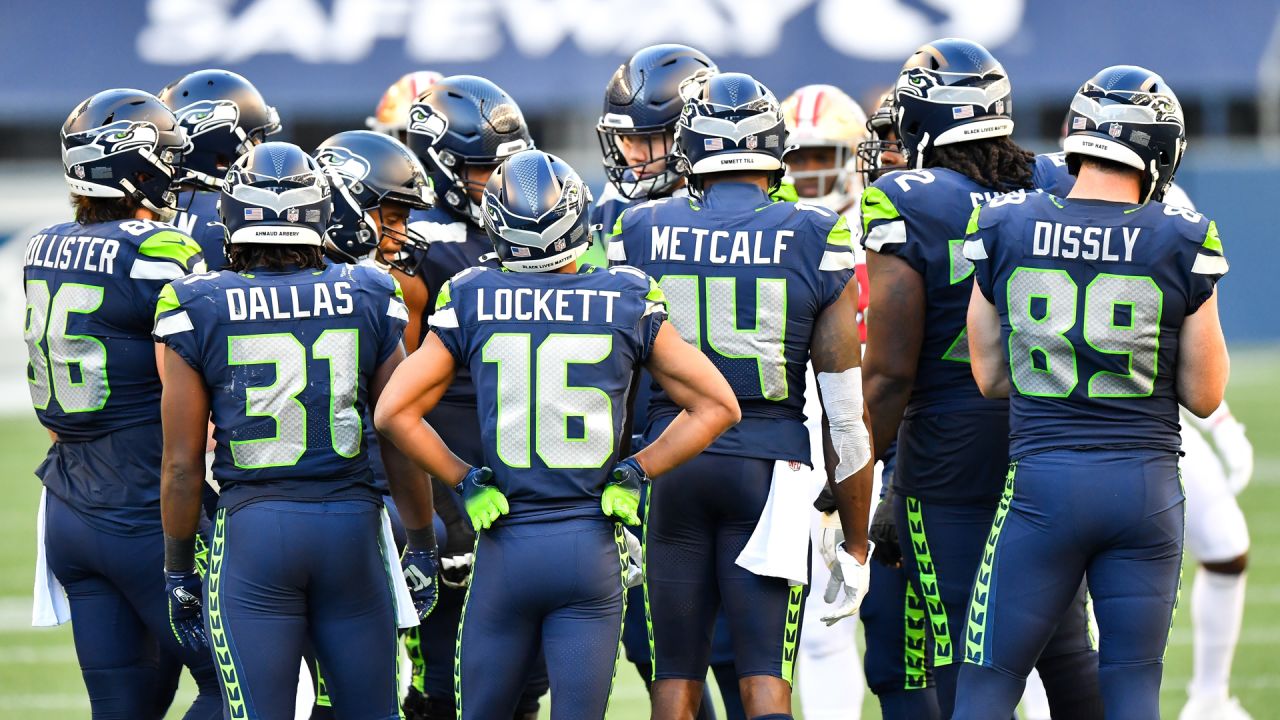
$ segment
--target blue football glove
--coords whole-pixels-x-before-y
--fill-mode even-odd
[[[171,629],[179,644],[190,650],[197,651],[208,650],[208,644],[203,623],[201,577],[193,570],[185,572],[165,572],[167,597]]]
[[[506,498],[493,482],[493,471],[486,467],[472,467],[466,475],[460,485],[467,512],[473,526],[477,530],[488,529],[500,517],[509,512],[509,504]]]
[[[401,558],[404,576],[420,621],[425,619],[435,607],[438,599],[438,589],[436,580],[439,563],[437,548],[426,550],[414,550],[406,549]]]
[[[638,514],[641,484],[648,480],[645,472],[633,456],[625,459],[616,464],[611,473],[611,479],[604,488],[601,499],[602,510],[607,516],[614,517],[626,524],[634,526],[641,524]]]

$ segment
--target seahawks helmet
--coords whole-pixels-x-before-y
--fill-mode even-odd
[[[422,237],[412,230],[405,233],[382,224],[372,215],[384,202],[393,201],[414,209],[428,210],[434,199],[423,168],[415,156],[400,142],[390,135],[364,130],[353,130],[339,133],[323,141],[313,155],[328,177],[333,197],[332,223],[325,237],[325,250],[343,262],[356,263],[376,249],[382,237],[392,237],[407,247],[389,264],[408,274],[415,274],[416,264],[407,261],[413,249],[422,243]]]
[[[73,194],[87,197],[108,198],[128,198],[163,217],[172,215],[176,207],[176,197],[170,189],[175,176],[180,170],[190,144],[174,113],[152,94],[134,89],[113,89],[100,92],[84,100],[71,112],[61,128],[62,158],[66,182]]]
[[[521,152],[507,159],[493,173],[485,189],[482,204],[484,227],[504,268],[518,272],[543,272],[558,269],[578,259],[590,246],[589,210],[592,199],[589,189],[569,165],[557,157],[541,151],[531,150]]]
[[[1014,125],[1012,118],[1011,86],[1004,68],[981,44],[964,39],[944,38],[922,46],[904,64],[893,90],[894,126],[910,167],[923,168],[933,147],[957,143],[1011,135]]]
[[[1186,134],[1183,113],[1176,95],[1160,75],[1139,66],[1119,65],[1105,68],[1083,84],[1073,99],[1067,121],[1067,135],[1062,144],[1072,175],[1078,173],[1080,156],[1096,157],[1136,169],[1142,174],[1140,201],[1161,200],[1172,181],[1186,146]]]
[[[676,155],[680,171],[688,175],[691,189],[700,193],[702,176],[712,173],[734,171],[768,171],[771,175],[771,188],[778,185],[785,170],[782,157],[788,150],[788,133],[778,101],[769,89],[749,75],[741,73],[724,73],[710,76],[693,76],[681,86],[686,101],[676,128]]]
[[[229,168],[223,181],[218,210],[230,244],[321,245],[330,220],[332,210],[330,186],[316,160],[295,145],[282,142],[268,142],[253,147]]]
[[[679,90],[681,83],[693,75],[706,75],[718,72],[715,65],[702,51],[680,44],[660,44],[641,49],[616,70],[606,87],[603,110],[596,126],[607,178],[624,198],[637,199],[669,193],[682,178],[675,168],[674,148],[667,144],[666,134],[673,132],[684,103]],[[622,153],[619,143],[625,137],[648,140],[651,162],[631,164]],[[664,170],[652,175],[642,176],[645,166],[661,158],[665,159]],[[662,143],[662,149],[654,147],[655,140]]]
[[[905,168],[905,165],[886,164],[884,156],[887,153],[902,155],[902,142],[897,138],[894,126],[894,116],[893,93],[888,91],[882,98],[879,107],[867,121],[868,137],[858,145],[857,151],[859,171],[863,176],[864,186],[869,186],[885,173]]]
[[[453,211],[479,225],[481,220],[479,203],[471,201],[468,188],[484,189],[485,183],[467,178],[467,168],[477,166],[495,166],[507,157],[534,147],[526,122],[518,106],[508,94],[489,80],[476,76],[458,75],[444,78],[426,89],[409,110],[408,145],[426,169],[436,192]]]
[[[276,109],[267,105],[257,88],[248,80],[233,72],[216,69],[206,69],[189,73],[166,86],[158,96],[178,117],[193,145],[183,169],[185,174],[178,180],[204,189],[217,190],[225,171],[237,158],[281,128]]]

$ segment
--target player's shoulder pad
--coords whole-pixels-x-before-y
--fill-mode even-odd
[[[119,229],[137,243],[137,255],[130,269],[130,278],[146,280],[174,280],[192,273],[202,273],[205,269],[201,248],[195,240],[171,224],[144,220],[128,220],[119,223]]]
[[[620,279],[626,289],[630,292],[634,292],[642,296],[645,302],[643,317],[658,311],[667,312],[667,303],[664,292],[655,279],[640,269],[626,265],[614,265],[607,269],[610,275]]]
[[[158,338],[194,329],[188,310],[215,307],[214,303],[193,301],[216,291],[222,287],[220,281],[227,275],[235,275],[229,271],[215,271],[184,276],[163,286],[159,295],[153,317],[154,322],[153,335]]]
[[[439,288],[434,305],[434,310],[439,311],[451,303],[454,291],[458,290],[473,282],[487,273],[500,271],[484,266],[475,266],[465,268],[454,275]]]
[[[464,243],[468,240],[467,223],[463,220],[438,207],[411,215],[408,227],[418,233],[428,245],[438,243]]]
[[[1180,237],[1196,249],[1191,272],[1208,275],[1221,275],[1227,273],[1228,265],[1216,223],[1198,211],[1161,203],[1152,203],[1160,206],[1167,221],[1166,225],[1175,230]]]

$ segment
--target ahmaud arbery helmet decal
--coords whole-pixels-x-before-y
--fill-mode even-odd
[[[87,197],[110,198],[130,198],[142,206],[163,216],[172,214],[176,199],[170,188],[185,159],[190,144],[174,113],[155,97],[143,91],[130,89],[114,89],[98,93],[79,104],[66,120],[61,131],[61,147],[66,182],[72,193]]]
[[[1105,159],[1139,170],[1142,174],[1140,201],[1161,200],[1174,177],[1186,146],[1185,122],[1179,101],[1164,79],[1154,72],[1138,66],[1112,66],[1101,71],[1081,86],[1071,104],[1063,147],[1072,173],[1078,171],[1080,155]]]
[[[894,126],[910,166],[921,168],[934,147],[1010,135],[1013,131],[1011,85],[1003,66],[980,44],[965,39],[945,38],[924,45],[913,54],[903,66],[893,90]]]
[[[513,155],[495,170],[484,192],[482,208],[485,229],[494,245],[497,256],[506,269],[518,272],[545,272],[560,268],[578,259],[590,246],[589,209],[592,200],[590,191],[571,167],[559,158],[540,151],[530,150]]]
[[[237,158],[281,128],[278,114],[274,107],[267,105],[260,92],[250,81],[236,73],[218,69],[206,69],[190,73],[176,80],[161,91],[159,97],[178,117],[193,145],[185,166],[182,182],[209,190],[216,190],[225,171]]]
[[[295,145],[281,142],[268,142],[254,147],[234,163],[225,175],[218,204],[219,213],[231,244],[322,245],[324,235],[329,225],[332,210],[330,185],[316,161]]]
[[[391,136],[364,130],[340,132],[325,140],[313,154],[325,171],[333,191],[334,207],[331,226],[326,235],[326,251],[346,262],[355,262],[367,256],[379,246],[380,236],[399,240],[402,250],[388,263],[407,274],[414,274],[413,250],[425,243],[413,229],[403,232],[378,221],[382,214],[374,215],[384,202],[395,202],[411,209],[428,209],[434,200],[425,172],[418,160],[404,145]]]

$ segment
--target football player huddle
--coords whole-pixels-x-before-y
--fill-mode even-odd
[[[682,44],[642,48],[609,79],[596,129],[608,183],[598,198],[565,160],[540,150],[514,97],[482,76],[411,72],[387,89],[365,129],[339,132],[311,151],[270,139],[282,121],[251,81],[226,70],[193,71],[159,91],[108,89],[81,102],[62,126],[63,163],[75,217],[29,239],[24,270],[31,404],[54,441],[42,465],[35,622],[52,626],[74,618],[74,643],[95,718],[164,718],[185,665],[199,690],[185,718],[294,718],[300,666],[315,691],[311,718],[535,719],[549,689],[552,719],[605,718],[621,651],[646,683],[653,718],[716,718],[707,678],[713,673],[728,718],[791,719],[794,688],[808,720],[858,718],[867,686],[888,720],[982,719],[1035,718],[1158,718],[1162,668],[1186,544],[1200,563],[1192,593],[1196,664],[1182,718],[1248,718],[1227,688],[1243,607],[1248,534],[1235,494],[1250,480],[1253,450],[1223,401],[1229,365],[1214,289],[1228,267],[1216,228],[1172,182],[1187,145],[1182,109],[1164,78],[1136,65],[1103,68],[1070,99],[1061,154],[1035,155],[1013,142],[1012,79],[981,44],[948,37],[916,50],[870,116],[833,85],[806,85],[782,101],[760,82]],[[866,627],[865,655],[855,645],[855,614]]]

